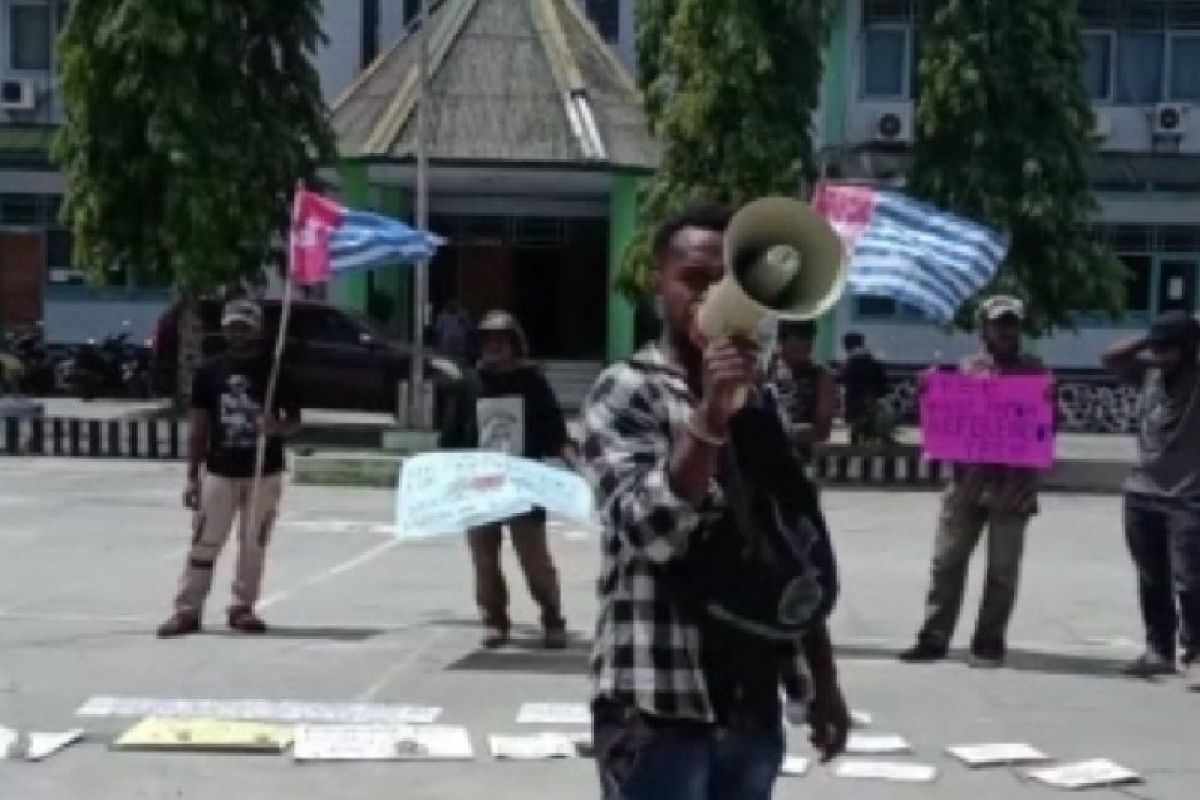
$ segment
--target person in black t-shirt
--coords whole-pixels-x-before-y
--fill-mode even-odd
[[[506,311],[492,311],[485,316],[478,329],[482,353],[479,365],[459,385],[439,441],[440,447],[491,450],[530,459],[574,459],[564,417],[551,386],[538,368],[526,360],[529,347],[518,321]],[[505,521],[530,591],[541,612],[545,647],[560,650],[567,646],[567,628],[561,613],[560,584],[547,543],[545,510],[537,509]],[[466,533],[475,572],[475,593],[485,630],[483,646],[494,649],[508,643],[511,626],[507,608],[508,595],[501,566],[502,523],[474,527]]]
[[[864,444],[869,442],[892,443],[894,422],[881,403],[889,389],[886,368],[867,347],[865,338],[861,333],[849,332],[843,338],[843,346],[846,354],[841,376],[844,389],[844,418],[849,429],[851,444]]]
[[[164,639],[200,631],[203,606],[211,587],[213,568],[236,518],[238,525],[239,550],[228,623],[232,629],[245,633],[265,633],[266,626],[253,610],[260,591],[266,545],[277,514],[285,470],[284,439],[299,430],[300,409],[286,370],[281,370],[270,414],[262,413],[272,362],[261,346],[262,316],[257,303],[241,299],[227,304],[222,315],[222,327],[228,350],[204,364],[195,375],[191,407],[188,475],[184,498],[185,507],[195,512],[192,543],[175,603],[174,614],[157,631]],[[255,496],[255,461],[259,434],[267,435],[262,471]]]

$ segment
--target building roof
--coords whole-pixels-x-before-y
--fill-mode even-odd
[[[650,134],[639,91],[630,75],[573,0],[445,0],[430,12],[429,55],[430,117],[428,123],[430,158],[449,161],[655,168],[659,149]],[[332,119],[342,156],[406,161],[415,158],[419,36],[409,32],[371,64],[334,104]]]

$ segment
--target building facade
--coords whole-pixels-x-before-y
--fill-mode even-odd
[[[1099,207],[1095,222],[1096,234],[1109,242],[1129,271],[1126,316],[1119,322],[1081,314],[1077,319],[1078,331],[1061,333],[1032,344],[1049,362],[1061,368],[1096,369],[1100,350],[1115,337],[1144,327],[1154,314],[1173,309],[1196,311],[1200,248],[1200,3],[1196,0],[1080,0],[1086,58],[1081,76],[1095,105],[1098,151],[1089,168]],[[852,0],[837,15],[827,60],[821,119],[821,159],[830,176],[896,185],[910,166],[919,43],[915,0]],[[976,346],[971,336],[948,333],[923,321],[916,312],[888,298],[847,298],[837,309],[835,331],[860,330],[891,362],[911,365],[950,360]]]

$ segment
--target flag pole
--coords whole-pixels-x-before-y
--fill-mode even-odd
[[[416,228],[421,231],[428,231],[429,200],[428,193],[428,92],[429,26],[428,0],[419,0],[419,15],[418,90],[416,143]],[[409,405],[409,420],[416,420],[415,427],[420,427],[425,415],[423,390],[425,350],[424,340],[426,308],[428,304],[428,258],[421,258],[415,263],[413,302],[413,315],[414,343],[412,354]]]
[[[261,483],[265,464],[265,455],[267,440],[266,422],[270,417],[277,389],[290,314],[294,283],[289,262],[284,285],[278,329],[273,352],[272,365],[264,395],[261,421],[256,442],[255,460],[247,525],[257,525]]]

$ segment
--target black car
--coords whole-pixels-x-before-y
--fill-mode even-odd
[[[398,405],[399,382],[410,380],[412,345],[392,341],[363,316],[319,302],[296,301],[291,304],[284,357],[304,406],[311,408],[396,412]],[[154,371],[159,391],[173,395],[177,371],[179,305],[175,305],[160,319],[154,342]],[[206,356],[216,354],[224,345],[219,324],[223,303],[213,300],[201,302],[202,350]],[[424,371],[427,380],[433,381],[439,408],[444,387],[459,377],[459,370],[452,361],[427,350]],[[264,315],[264,346],[273,347],[277,336],[281,312],[280,300],[265,300],[260,302]]]

